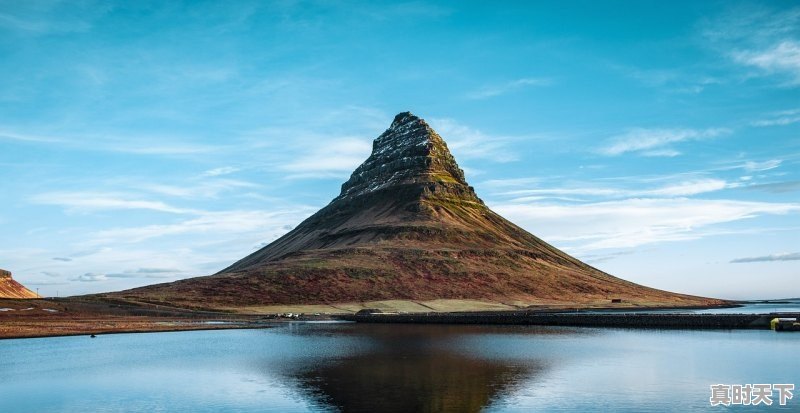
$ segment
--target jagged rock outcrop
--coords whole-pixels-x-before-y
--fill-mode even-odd
[[[422,119],[405,112],[397,115],[389,128],[374,141],[372,153],[354,172],[333,201],[284,236],[212,276],[196,278],[115,293],[115,297],[146,301],[161,300],[184,305],[223,306],[227,307],[282,304],[363,302],[381,300],[421,300],[454,299],[483,300],[521,305],[540,302],[583,303],[607,301],[612,297],[650,305],[695,305],[717,303],[713,300],[656,290],[619,279],[583,263],[550,245],[491,211],[469,185],[443,139]]]
[[[349,180],[342,185],[341,194],[333,200],[333,204],[356,199],[360,196],[379,191],[386,188],[412,186],[425,189],[425,184],[429,184],[427,188],[432,192],[437,188],[453,190],[453,196],[462,201],[477,202],[482,203],[474,193],[474,189],[467,184],[463,172],[458,166],[443,140],[427,123],[407,111],[396,116],[389,129],[375,139],[371,156],[353,172]]]
[[[0,269],[0,298],[37,298],[36,294],[19,283],[12,278],[12,273],[8,271]]]

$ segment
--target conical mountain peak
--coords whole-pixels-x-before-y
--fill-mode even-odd
[[[375,139],[371,154],[342,187],[342,193],[330,203],[275,241],[241,259],[213,276],[196,278],[120,292],[115,295],[140,302],[163,301],[166,296],[171,303],[226,308],[283,304],[380,303],[377,309],[394,300],[411,300],[416,308],[432,308],[421,301],[439,304],[444,300],[456,300],[459,310],[466,299],[510,307],[544,303],[587,303],[593,305],[608,301],[609,297],[624,297],[626,302],[685,306],[714,301],[651,289],[613,277],[579,261],[508,221],[483,204],[469,185],[444,141],[424,120],[408,112],[396,115],[388,129]]]
[[[478,200],[467,183],[463,171],[458,166],[442,137],[423,120],[409,112],[403,112],[396,115],[389,128],[374,140],[372,152],[368,159],[355,170],[348,181],[343,184],[341,194],[337,199],[353,198],[363,195],[401,186],[431,184],[449,187],[461,187],[468,193],[470,200]]]

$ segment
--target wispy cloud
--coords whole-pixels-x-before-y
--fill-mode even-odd
[[[60,139],[52,137],[41,136],[34,134],[28,134],[22,133],[6,130],[0,130],[0,140],[7,140],[24,142],[43,143],[64,143],[64,141]]]
[[[603,263],[622,256],[632,254],[634,250],[628,250],[624,251],[620,251],[608,253],[581,254],[577,257],[586,263],[593,264],[598,264]]]
[[[731,187],[732,185],[723,180],[717,179],[703,179],[701,180],[689,181],[663,187],[647,191],[644,191],[640,194],[645,195],[673,197],[696,195],[700,194],[717,191]]]
[[[786,74],[791,78],[790,83],[795,85],[800,84],[800,43],[792,40],[785,40],[765,50],[751,51],[740,51],[733,54],[735,60],[740,63],[759,68],[770,74],[779,73]]]
[[[36,204],[62,206],[73,212],[88,212],[104,210],[115,210],[138,209],[155,211],[178,214],[185,214],[198,213],[195,209],[179,208],[160,201],[144,200],[127,198],[121,194],[115,193],[69,192],[50,192],[36,195],[29,200]]]
[[[214,179],[202,179],[200,183],[195,180],[188,180],[181,184],[143,183],[133,182],[131,185],[141,190],[155,194],[165,195],[170,197],[190,199],[214,198],[223,193],[238,190],[258,187],[258,185],[251,182],[232,179],[216,178]]]
[[[72,277],[71,281],[86,282],[98,282],[107,280],[106,274],[94,273],[86,273],[73,278]]]
[[[119,273],[110,273],[104,275],[109,278],[172,278],[183,273],[181,270],[172,268],[138,268],[140,269],[127,271]]]
[[[201,174],[201,177],[214,177],[231,174],[240,171],[240,168],[229,166],[221,167],[212,169],[205,171]]]
[[[738,258],[730,261],[732,263],[741,263],[764,262],[793,261],[800,260],[800,252],[795,253],[790,253],[774,254],[765,256],[751,257]]]
[[[490,135],[460,123],[456,120],[444,118],[434,118],[428,120],[431,125],[445,140],[449,148],[457,159],[483,159],[498,162],[511,162],[517,160],[518,156],[511,147],[512,142],[521,138]]]
[[[69,149],[87,151],[113,152],[137,155],[168,156],[184,156],[224,152],[226,147],[196,143],[181,137],[127,136],[116,136],[83,134],[72,136],[55,136],[30,132],[24,132],[2,129],[0,133],[0,140],[7,140],[33,144],[55,145]]]
[[[351,137],[344,137],[340,138],[317,139],[313,144],[309,139],[308,145],[303,147],[305,152],[279,167],[280,169],[291,172],[290,178],[312,178],[336,176],[346,176],[369,156],[372,147],[370,139]]]
[[[525,177],[523,178],[493,179],[491,179],[481,183],[491,189],[498,188],[504,188],[525,186],[536,185],[540,184],[545,179],[537,177]]]
[[[780,111],[773,114],[768,118],[755,121],[751,123],[751,125],[760,127],[777,126],[784,126],[800,122],[800,109],[794,109],[792,110]]]
[[[494,97],[516,91],[526,88],[531,87],[549,86],[553,84],[553,80],[549,78],[523,78],[499,84],[485,86],[477,90],[467,94],[467,98],[476,100]]]
[[[800,190],[800,180],[793,181],[775,182],[770,183],[751,185],[745,187],[750,190],[756,190],[768,192],[773,193],[783,193],[796,191]]]
[[[612,138],[608,145],[600,149],[600,153],[611,156],[621,155],[627,153],[635,153],[647,156],[675,156],[680,153],[668,146],[681,142],[707,139],[731,133],[731,130],[724,128],[694,129],[656,129],[634,128],[621,135]]]
[[[305,207],[298,207],[291,210],[278,210],[270,212],[262,211],[233,211],[205,212],[194,218],[174,223],[107,229],[93,233],[87,245],[112,245],[130,243],[136,243],[155,238],[191,234],[202,234],[220,236],[224,234],[244,234],[248,233],[281,234],[287,232],[283,229],[287,222],[298,222],[303,218],[311,214],[313,208]]]
[[[753,161],[749,161],[745,162],[742,166],[743,169],[749,172],[756,172],[765,171],[777,168],[782,164],[782,160],[773,159],[761,162]]]
[[[756,70],[745,77],[760,76],[778,76],[789,79],[780,86],[796,86],[800,84],[800,7],[788,7],[772,8],[767,4],[748,4],[730,7],[728,12],[706,22],[703,33],[711,46],[736,63]]]
[[[602,187],[594,185],[588,185],[580,187],[541,188],[531,189],[524,189],[501,192],[496,195],[513,198],[511,202],[527,201],[535,199],[540,200],[550,198],[575,197],[585,196],[612,199],[640,197],[659,198],[670,198],[695,195],[717,191],[729,188],[738,187],[738,183],[730,183],[720,179],[706,178],[673,183],[649,189],[645,188],[631,189],[624,188]]]
[[[94,20],[102,16],[112,9],[112,5],[104,2],[97,2],[91,1],[76,3],[56,1],[39,1],[35,2],[25,2],[15,3],[13,8],[5,7],[0,12],[0,28],[20,33],[36,35],[69,33],[74,32],[84,32],[90,30]]]
[[[693,72],[691,73],[676,69],[645,69],[629,66],[625,66],[617,64],[612,64],[611,68],[637,81],[645,86],[662,89],[670,93],[687,94],[697,94],[703,92],[707,87],[724,83],[721,79],[715,77],[704,75],[699,75]]]
[[[776,215],[800,212],[800,204],[676,198],[672,199],[633,199],[572,205],[558,205],[534,203],[517,203],[492,205],[493,209],[526,228],[536,229],[536,233],[544,239],[564,245],[571,251],[578,252],[617,248],[628,248],[655,243],[703,238],[710,234],[706,230],[715,225],[749,219],[763,215]]]
[[[143,274],[168,273],[172,273],[181,272],[179,269],[171,268],[160,268],[146,267],[144,268],[140,268],[135,271],[136,273]]]

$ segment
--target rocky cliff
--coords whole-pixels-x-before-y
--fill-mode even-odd
[[[4,270],[0,270],[0,298],[37,298],[37,295],[13,279],[11,272]]]

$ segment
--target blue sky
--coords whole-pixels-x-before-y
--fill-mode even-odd
[[[212,273],[280,236],[335,196],[351,171],[369,155],[371,144],[398,112],[409,110],[429,121],[443,136],[480,196],[496,211],[562,249],[614,275],[659,288],[725,298],[774,298],[800,295],[800,8],[792,1],[745,2],[575,1],[496,3],[486,2],[220,2],[0,1],[0,229],[0,266],[46,296],[108,291]]]

